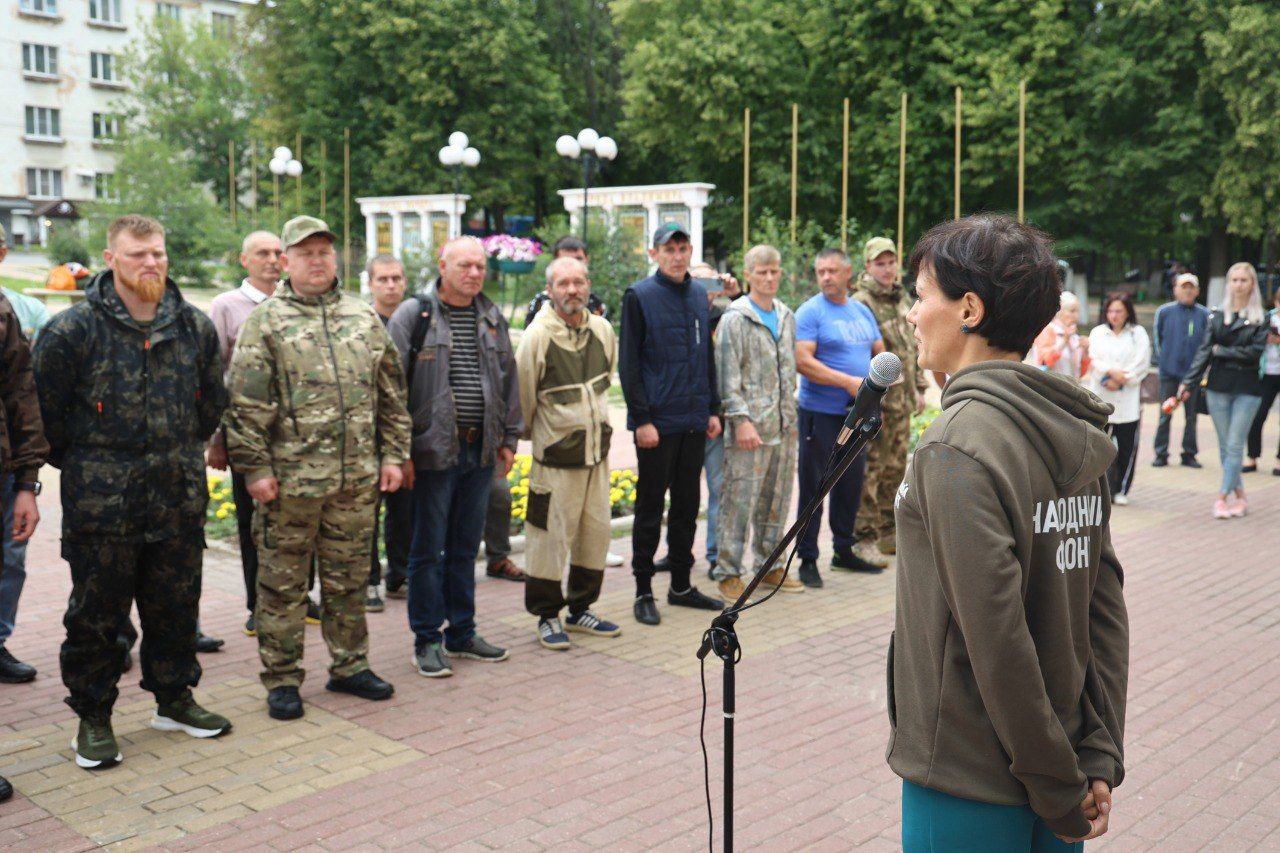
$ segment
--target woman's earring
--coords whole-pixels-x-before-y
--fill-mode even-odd
[[[962,324],[961,328],[961,332],[966,334],[970,332],[970,327],[966,324]]]

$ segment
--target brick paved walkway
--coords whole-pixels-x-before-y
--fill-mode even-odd
[[[95,846],[358,849],[392,847],[486,849],[699,848],[707,837],[697,727],[700,696],[694,651],[706,617],[663,607],[663,626],[645,629],[632,621],[627,570],[609,569],[601,611],[625,626],[621,639],[580,640],[568,654],[537,647],[517,585],[484,579],[478,586],[479,624],[487,638],[512,647],[512,660],[498,665],[461,662],[453,679],[431,682],[414,674],[402,600],[370,616],[373,667],[398,686],[393,701],[374,704],[325,692],[320,630],[309,628],[305,720],[280,724],[266,718],[253,641],[238,632],[244,616],[239,566],[222,552],[209,551],[202,613],[205,631],[228,639],[225,651],[207,656],[199,697],[233,718],[235,730],[223,739],[202,742],[146,728],[151,698],[137,687],[137,669],[126,678],[114,723],[127,759],[117,768],[91,775],[70,762],[73,722],[56,669],[68,578],[57,552],[57,499],[46,498],[44,526],[31,550],[28,586],[11,650],[41,670],[33,685],[0,686],[0,769],[19,791],[0,811],[0,846],[69,850]],[[1132,504],[1113,515],[1117,548],[1125,565],[1134,644],[1127,731],[1129,778],[1118,792],[1110,842],[1120,850],[1280,849],[1280,532],[1280,477],[1248,475],[1254,512],[1245,521],[1213,522],[1207,514],[1217,478],[1215,441],[1203,418],[1204,471],[1140,468]],[[779,597],[741,620],[745,659],[739,669],[738,838],[742,848],[892,849],[897,845],[899,784],[885,766],[884,653],[892,619],[893,573],[877,577],[830,576],[824,592]],[[713,791],[719,780],[719,665],[709,667]],[[1155,413],[1147,411],[1144,441],[1149,445]]]

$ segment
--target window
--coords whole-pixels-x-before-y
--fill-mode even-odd
[[[20,0],[20,11],[37,15],[54,16],[58,15],[57,0]]]
[[[156,5],[156,13],[157,17],[166,18],[175,21],[179,21],[181,17],[181,8],[177,4],[164,2],[158,2]]]
[[[89,21],[97,23],[119,24],[123,22],[121,10],[121,0],[89,0]]]
[[[115,183],[115,177],[113,173],[98,172],[94,176],[94,191],[95,199],[99,201],[116,201],[120,198]]]
[[[94,112],[92,116],[92,134],[95,141],[105,142],[114,141],[119,135],[119,117],[113,114]]]
[[[224,38],[229,38],[234,35],[236,23],[236,16],[231,14],[213,12],[211,18],[211,31],[216,36]]]
[[[26,106],[25,111],[25,131],[27,136],[54,139],[60,138],[60,110],[55,108]]]
[[[91,52],[90,56],[91,62],[91,80],[98,82],[113,83],[117,82],[114,63],[114,55],[107,53]]]
[[[35,168],[27,168],[27,184],[28,196],[34,198],[59,198],[62,194],[62,171],[57,169]]]
[[[58,75],[58,47],[36,44],[22,43],[23,69],[25,73],[54,76]]]

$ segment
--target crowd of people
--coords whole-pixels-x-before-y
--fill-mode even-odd
[[[222,644],[200,632],[198,619],[208,468],[230,471],[248,610],[244,631],[257,638],[269,715],[281,721],[301,717],[305,624],[319,623],[330,654],[326,689],[381,701],[395,690],[369,668],[367,614],[385,609],[383,595],[405,597],[416,671],[432,679],[452,675],[457,659],[499,663],[510,654],[477,632],[474,565],[483,541],[488,575],[520,582],[542,647],[569,649],[569,634],[616,637],[623,628],[594,612],[610,555],[609,389],[619,376],[639,468],[631,552],[637,623],[659,625],[653,575],[670,574],[666,604],[717,612],[743,592],[743,578],[760,565],[782,536],[797,475],[802,500],[816,490],[845,414],[875,355],[889,347],[902,357],[910,381],[886,394],[881,437],[837,485],[829,506],[834,570],[880,572],[894,551],[893,498],[905,464],[911,414],[921,408],[926,379],[917,371],[895,246],[884,237],[867,242],[860,276],[842,250],[826,249],[814,261],[820,291],[793,312],[776,297],[782,275],[780,251],[762,244],[746,252],[744,282],[693,260],[689,233],[668,221],[652,236],[654,272],[623,294],[618,337],[591,285],[586,245],[572,236],[560,240],[516,346],[501,310],[483,293],[488,260],[478,239],[457,237],[441,248],[436,278],[421,292],[410,294],[402,261],[378,254],[367,262],[368,302],[338,285],[335,235],[322,220],[303,215],[288,221],[280,235],[256,230],[242,240],[242,285],[214,298],[207,315],[185,300],[169,277],[164,227],[152,218],[125,215],[108,228],[104,270],[87,283],[84,300],[29,327],[1,300],[4,337],[6,568],[0,590],[0,631],[11,632],[22,575],[11,568],[38,521],[39,468],[47,461],[61,470],[62,551],[73,575],[60,662],[68,702],[80,720],[73,748],[82,768],[105,768],[123,760],[111,723],[119,678],[132,664],[134,601],[140,618],[142,686],[157,697],[153,727],[211,738],[231,730],[231,721],[196,702],[200,652]],[[511,561],[509,472],[519,439],[531,441],[524,570]],[[816,521],[802,538],[798,580],[774,569],[765,580],[786,593],[822,588]],[[692,579],[703,473],[708,484],[707,559],[713,594],[699,591]],[[36,673],[0,646],[0,679],[29,681]],[[656,559],[665,522],[666,556]]]
[[[1211,512],[1216,519],[1243,518],[1249,509],[1241,474],[1258,471],[1263,429],[1280,388],[1280,289],[1272,309],[1264,312],[1256,269],[1244,261],[1229,267],[1223,305],[1210,310],[1199,304],[1200,282],[1195,274],[1184,270],[1169,276],[1173,300],[1157,308],[1151,337],[1139,322],[1131,295],[1122,291],[1106,294],[1101,303],[1101,321],[1085,335],[1079,329],[1081,306],[1076,295],[1063,291],[1058,312],[1036,338],[1029,358],[1042,369],[1078,381],[1113,408],[1106,428],[1118,451],[1108,474],[1114,505],[1127,506],[1134,477],[1140,437],[1143,379],[1155,368],[1158,372],[1158,397],[1161,408],[1153,444],[1153,468],[1169,465],[1171,424],[1176,410],[1182,408],[1184,423],[1180,455],[1183,467],[1198,468],[1197,414],[1210,415],[1217,437],[1223,479]],[[1280,477],[1280,447],[1272,473]]]

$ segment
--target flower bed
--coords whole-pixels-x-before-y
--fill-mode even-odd
[[[511,534],[516,535],[522,533],[526,514],[529,484],[529,473],[531,469],[532,459],[529,454],[517,454],[508,478],[512,498],[511,513]],[[611,517],[615,518],[633,514],[635,503],[635,488],[637,477],[632,469],[620,469],[610,472],[610,495]]]
[[[537,240],[530,238],[520,238],[505,234],[495,234],[482,239],[482,244],[487,256],[499,262],[510,262],[533,263],[542,252],[542,246]]]

